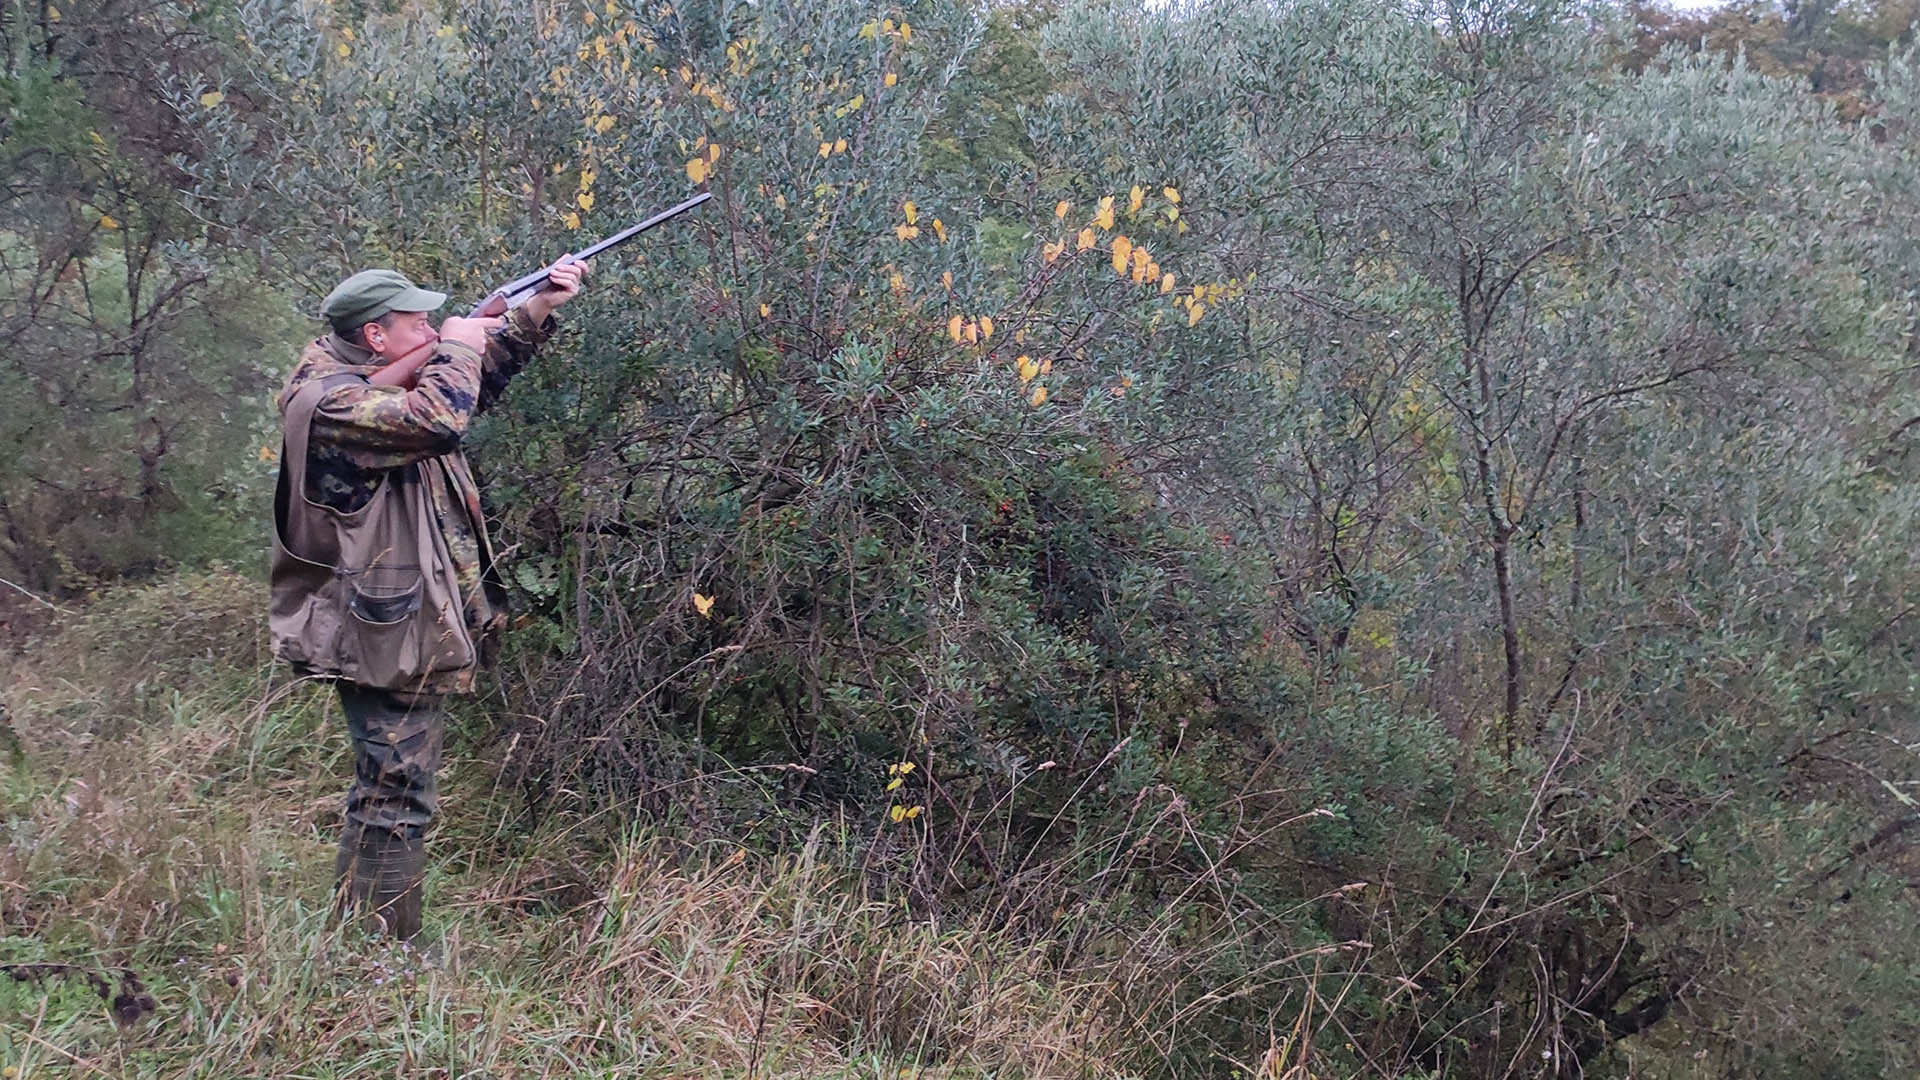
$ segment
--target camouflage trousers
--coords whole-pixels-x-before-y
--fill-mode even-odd
[[[350,829],[354,824],[399,835],[418,836],[436,816],[438,805],[436,775],[441,757],[444,704],[438,696],[394,693],[341,680],[337,685],[354,751],[354,780],[347,797],[346,818]]]

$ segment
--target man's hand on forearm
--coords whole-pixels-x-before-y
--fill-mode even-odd
[[[534,326],[541,326],[556,309],[578,295],[590,266],[586,261],[568,261],[556,265],[549,270],[550,278],[547,287],[527,300],[524,307]]]

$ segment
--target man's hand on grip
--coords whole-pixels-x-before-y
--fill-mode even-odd
[[[477,318],[450,316],[440,325],[439,334],[442,339],[463,344],[477,352],[485,352],[488,332],[503,326],[504,320],[498,317]]]

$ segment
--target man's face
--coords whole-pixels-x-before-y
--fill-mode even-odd
[[[437,342],[438,336],[426,312],[403,312],[392,315],[389,326],[383,327],[378,323],[369,323],[363,328],[362,336],[369,350],[374,354],[376,365],[384,365]]]

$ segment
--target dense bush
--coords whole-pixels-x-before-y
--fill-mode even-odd
[[[0,246],[0,345],[9,389],[0,425],[0,574],[32,592],[77,596],[103,583],[255,552],[264,489],[271,480],[269,424],[260,407],[271,393],[285,340],[298,326],[246,247],[217,235],[181,201],[181,156],[193,143],[195,117],[174,110],[174,89],[210,60],[211,43],[199,30],[209,13],[182,6],[104,0],[73,5],[25,5],[0,12]]]

